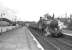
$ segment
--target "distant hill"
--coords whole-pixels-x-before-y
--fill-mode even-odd
[[[34,21],[26,21],[23,23],[27,23],[31,24],[32,23],[37,23]]]
[[[16,21],[17,24],[23,24],[25,22],[23,21]]]
[[[23,26],[27,24],[31,24],[36,22],[32,21],[16,21],[16,24],[22,25]]]

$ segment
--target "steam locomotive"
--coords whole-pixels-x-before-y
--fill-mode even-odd
[[[46,23],[45,25],[40,22],[37,23],[29,26],[36,30],[41,31],[40,35],[46,36],[45,35],[47,36],[50,35],[50,36],[58,38],[58,37],[62,37],[63,35],[62,30],[60,29],[55,28],[53,29],[48,28],[49,26],[50,25]],[[50,23],[50,21],[46,21],[49,23]],[[50,33],[48,34],[47,33],[48,31]],[[45,33],[44,34],[44,32],[45,32]],[[46,34],[47,34],[47,35],[46,35]]]

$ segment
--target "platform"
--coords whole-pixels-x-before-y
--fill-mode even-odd
[[[16,30],[15,30],[4,33],[1,35],[0,36],[0,50],[41,50],[41,48],[39,48],[37,42],[32,38],[36,38],[32,36],[34,35],[31,35],[31,32],[25,27],[24,27]]]

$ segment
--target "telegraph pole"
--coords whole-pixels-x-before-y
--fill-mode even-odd
[[[1,20],[3,16],[3,15],[1,12]],[[2,25],[1,27],[1,34],[2,32]]]
[[[55,16],[53,12],[53,14],[52,18],[53,20]]]

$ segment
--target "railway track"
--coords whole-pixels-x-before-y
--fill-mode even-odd
[[[47,37],[39,35],[40,33],[42,33],[37,30],[35,30],[29,27],[29,29],[39,42],[44,48],[46,50],[72,50],[72,37],[67,35],[63,35],[65,36],[61,38],[54,38],[50,36]]]

